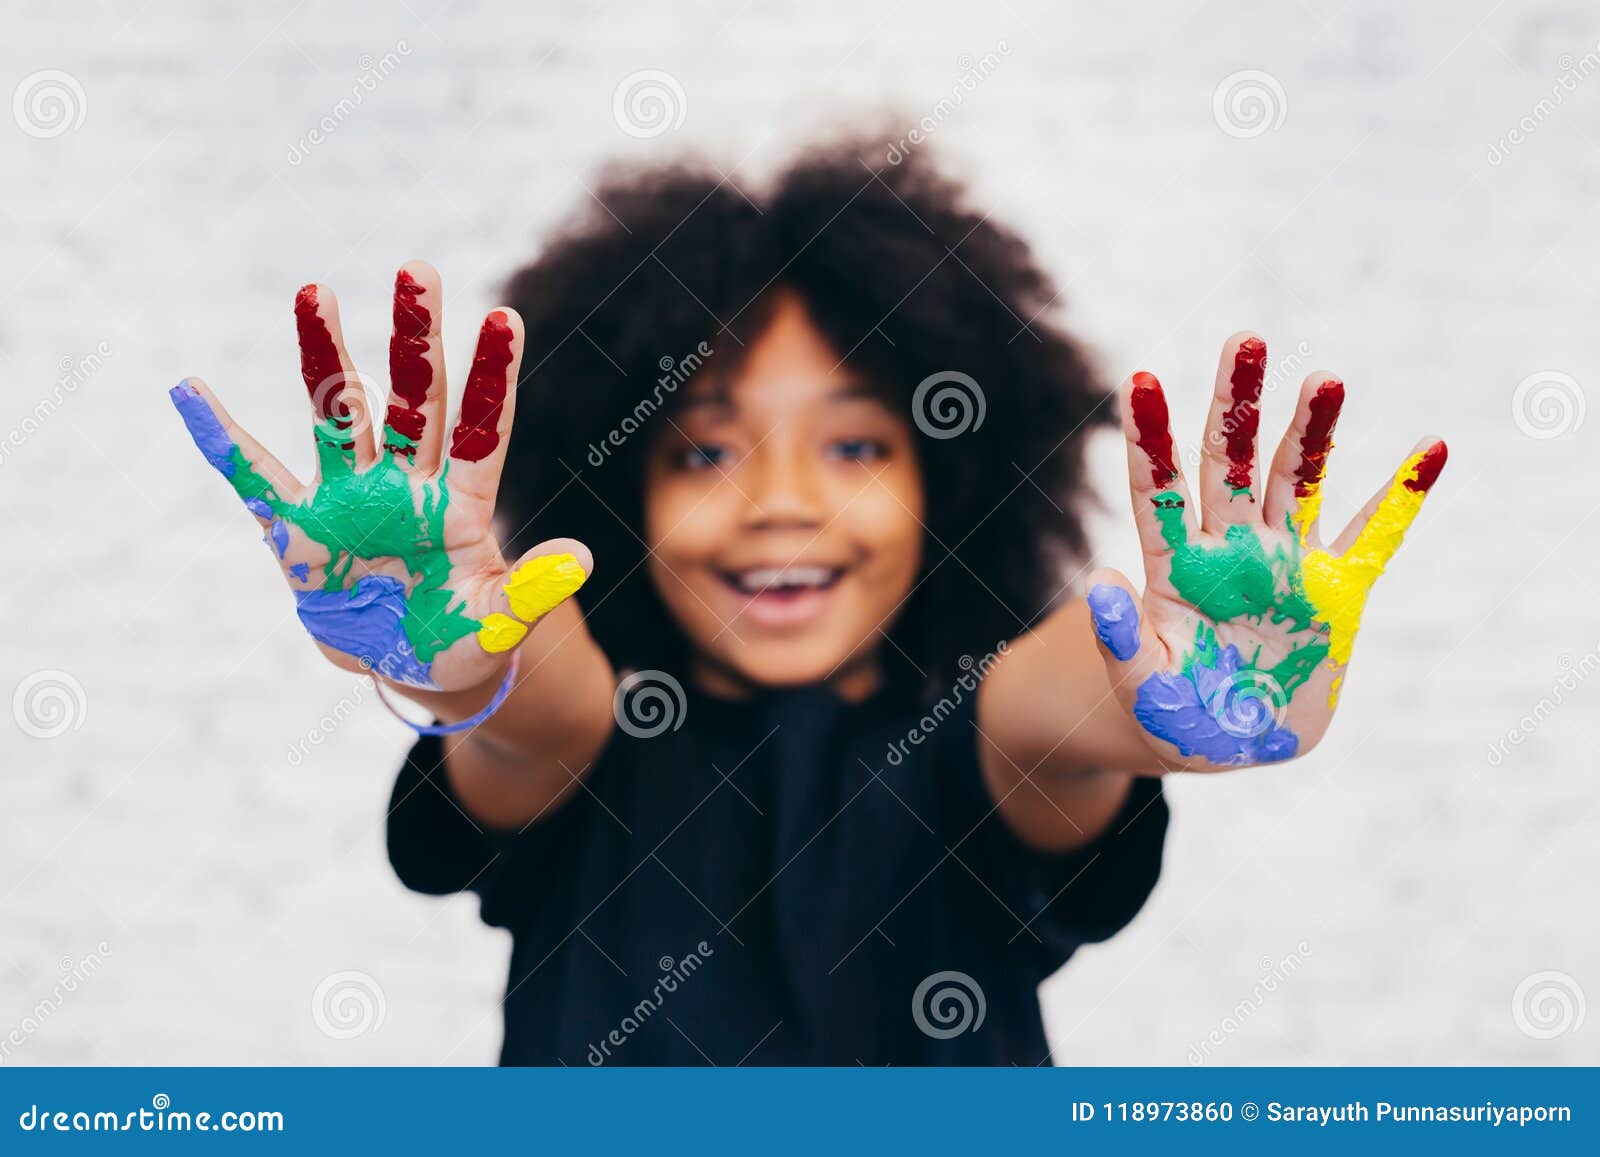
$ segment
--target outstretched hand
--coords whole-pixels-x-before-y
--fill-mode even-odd
[[[1163,388],[1152,374],[1136,373],[1119,389],[1134,508],[1145,560],[1146,588],[1141,598],[1126,577],[1109,570],[1090,576],[1089,608],[1115,692],[1166,764],[1196,770],[1290,760],[1318,742],[1330,724],[1369,593],[1395,553],[1446,462],[1445,443],[1425,439],[1329,549],[1321,545],[1319,520],[1324,472],[1345,390],[1340,380],[1320,372],[1304,380],[1294,421],[1264,478],[1258,471],[1257,436],[1267,350],[1261,338],[1245,332],[1230,339],[1223,350],[1200,466],[1201,510],[1197,510],[1175,458]]]
[[[295,300],[302,378],[311,401],[318,476],[303,485],[229,417],[203,382],[190,377],[171,390],[171,398],[198,448],[255,515],[295,597],[299,619],[328,656],[347,669],[368,669],[398,684],[436,690],[468,690],[499,676],[531,624],[579,589],[593,565],[583,544],[561,539],[541,544],[508,569],[490,525],[513,416],[523,330],[513,310],[494,310],[483,323],[447,456],[443,447],[447,393],[439,328],[441,295],[438,274],[426,263],[412,262],[397,273],[390,355],[391,387],[379,438],[360,378],[344,349],[335,298],[323,285],[305,285]]]

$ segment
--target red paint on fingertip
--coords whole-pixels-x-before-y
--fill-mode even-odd
[[[297,292],[295,304],[296,326],[300,350],[302,379],[320,418],[331,421],[340,429],[349,428],[350,414],[341,397],[344,384],[344,370],[329,328],[320,313],[316,284],[307,284]]]
[[[499,444],[498,427],[506,394],[506,375],[511,364],[514,335],[505,312],[495,311],[488,316],[482,328],[463,398],[459,422],[453,433],[451,456],[468,461],[479,461],[491,454]]]
[[[1309,420],[1300,444],[1300,463],[1295,473],[1297,498],[1306,498],[1322,480],[1328,457],[1333,447],[1333,434],[1345,397],[1344,385],[1341,380],[1331,379],[1321,385],[1309,403]]]
[[[1432,489],[1448,459],[1448,449],[1443,441],[1436,443],[1425,452],[1415,468],[1414,477],[1405,481],[1406,487],[1414,492],[1426,494]]]
[[[397,433],[413,441],[421,439],[426,419],[421,411],[433,379],[432,367],[428,359],[429,346],[428,337],[432,324],[432,314],[419,301],[425,288],[403,268],[396,276],[393,305],[393,333],[390,344],[391,390],[397,401],[390,403],[385,422]],[[389,445],[388,450],[405,453],[412,448],[400,445]]]
[[[1231,404],[1223,419],[1223,428],[1229,465],[1226,482],[1232,491],[1244,491],[1250,489],[1260,417],[1258,404],[1263,387],[1267,355],[1265,343],[1259,338],[1252,337],[1244,340],[1236,352],[1231,378],[1232,394]]]
[[[1155,375],[1140,371],[1132,376],[1134,387],[1130,399],[1130,407],[1138,435],[1137,445],[1145,453],[1151,464],[1153,483],[1159,487],[1165,487],[1178,477],[1170,431],[1169,415],[1164,393]]]

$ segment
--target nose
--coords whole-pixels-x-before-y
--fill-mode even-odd
[[[748,458],[739,485],[743,487],[747,500],[746,529],[766,529],[820,526],[823,519],[822,480],[814,462],[798,448],[776,444],[771,439]]]

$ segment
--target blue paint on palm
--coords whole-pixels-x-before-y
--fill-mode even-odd
[[[1149,733],[1172,744],[1186,757],[1200,756],[1219,766],[1281,762],[1292,758],[1299,752],[1299,736],[1277,722],[1271,706],[1252,690],[1260,673],[1244,666],[1237,648],[1233,644],[1201,650],[1181,673],[1157,673],[1139,687],[1134,714]]]
[[[321,644],[364,661],[376,672],[396,682],[423,688],[436,687],[431,677],[431,664],[419,661],[401,625],[406,613],[405,584],[391,576],[369,575],[358,579],[350,589],[330,591],[321,589],[296,592],[297,614],[308,632]]]
[[[1122,588],[1106,584],[1097,584],[1089,593],[1087,600],[1098,638],[1118,660],[1126,662],[1135,656],[1139,648],[1140,618],[1132,597]]]

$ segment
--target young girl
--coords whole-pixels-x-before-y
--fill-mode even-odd
[[[1195,491],[1176,464],[1161,384],[1142,372],[1105,395],[1075,345],[1046,319],[1057,294],[1026,248],[919,160],[874,166],[846,148],[802,160],[758,203],[723,180],[676,168],[606,183],[591,214],[554,239],[485,321],[449,439],[438,274],[411,262],[396,277],[389,402],[378,421],[344,351],[334,296],[319,284],[302,289],[294,305],[320,468],[310,485],[293,478],[192,378],[171,392],[194,441],[259,519],[309,632],[331,660],[423,705],[435,715],[397,778],[389,819],[390,856],[404,883],[427,893],[477,892],[484,919],[513,933],[503,1061],[510,1064],[1039,1064],[1050,1060],[1035,988],[1082,944],[1109,938],[1135,915],[1158,877],[1166,820],[1159,776],[1283,761],[1311,750],[1329,726],[1366,598],[1445,463],[1444,443],[1425,440],[1345,532],[1324,548],[1316,512],[1343,384],[1322,372],[1305,379],[1293,425],[1266,469],[1256,454],[1266,346],[1247,332],[1225,343]],[[1144,592],[1114,571],[1092,572],[1076,600],[1085,438],[1120,413],[1145,559]]]

